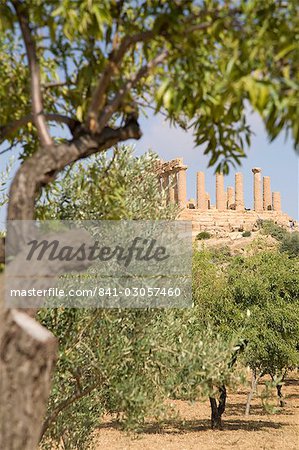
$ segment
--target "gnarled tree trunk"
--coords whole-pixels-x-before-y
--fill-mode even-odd
[[[0,449],[5,450],[33,450],[37,445],[41,429],[41,421],[44,416],[50,389],[52,373],[55,361],[56,349],[56,340],[54,336],[27,314],[13,309],[4,309],[2,304],[0,315],[0,397],[1,401],[0,416]],[[0,280],[2,285],[1,296],[3,301],[3,275]]]
[[[282,384],[277,384],[276,388],[277,388],[278,403],[280,407],[284,407],[286,404],[282,391]]]
[[[217,400],[212,397],[208,398],[210,399],[211,413],[211,428],[214,429],[222,429],[222,416],[225,410],[226,404],[226,399],[227,395],[226,388],[224,385],[219,388],[219,401],[217,406]]]

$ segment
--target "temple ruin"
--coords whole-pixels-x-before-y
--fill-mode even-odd
[[[256,229],[260,220],[273,220],[278,223],[287,226],[291,218],[281,210],[281,199],[280,192],[271,192],[271,181],[269,176],[262,176],[262,169],[258,167],[252,168],[253,178],[253,209],[245,208],[243,174],[238,171],[235,175],[235,185],[225,188],[225,176],[221,173],[217,173],[215,177],[216,189],[215,204],[211,204],[211,198],[205,187],[205,174],[202,170],[196,173],[196,200],[187,200],[187,168],[181,157],[167,162],[159,161],[157,165],[157,171],[161,186],[167,193],[167,203],[177,204],[181,209],[178,219],[185,220],[192,220],[196,231],[211,229],[222,231],[241,231],[246,230],[251,231]]]

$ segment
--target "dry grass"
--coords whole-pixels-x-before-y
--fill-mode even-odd
[[[209,421],[210,411],[208,402],[192,404],[184,401],[175,401],[174,403],[180,415],[180,420],[170,421],[159,428],[153,424],[149,424],[136,436],[129,435],[119,429],[117,425],[111,418],[107,417],[95,435],[95,449],[100,450],[186,450],[217,450],[221,449],[256,450],[260,449],[267,450],[299,450],[299,437],[298,433],[299,417],[299,375],[294,373],[287,379],[284,391],[287,403],[285,408],[279,408],[276,414],[268,414],[263,410],[260,400],[255,398],[252,403],[250,418],[244,418],[244,412],[247,393],[245,389],[234,394],[229,394],[227,408],[224,417],[224,431],[211,431]]]

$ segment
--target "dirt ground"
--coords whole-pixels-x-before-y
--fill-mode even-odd
[[[279,408],[275,414],[269,414],[262,408],[260,399],[255,398],[252,403],[250,418],[244,418],[244,411],[247,393],[245,389],[234,394],[229,392],[226,411],[223,417],[224,421],[224,431],[211,431],[209,421],[210,411],[208,402],[191,404],[184,401],[173,401],[180,414],[180,420],[171,421],[159,428],[150,423],[143,431],[136,436],[130,435],[120,430],[111,418],[107,417],[95,435],[96,450],[201,450],[217,450],[221,449],[252,450],[299,450],[299,374],[293,374],[287,380],[283,389],[287,405],[283,408]]]

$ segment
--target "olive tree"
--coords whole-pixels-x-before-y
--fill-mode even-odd
[[[252,386],[245,411],[249,414],[250,402],[259,381],[265,375],[270,375],[276,382],[279,404],[283,406],[282,383],[288,371],[297,367],[299,362],[298,344],[299,340],[298,297],[298,260],[278,251],[272,252],[263,251],[252,256],[225,257],[225,261],[218,260],[214,265],[212,253],[197,253],[194,277],[194,295],[199,306],[197,314],[200,321],[204,324],[210,323],[224,338],[232,336],[237,330],[246,343],[241,361],[252,370]],[[213,296],[209,292],[212,288]]]
[[[170,416],[171,412],[166,406],[165,399],[180,398],[193,400],[204,399],[209,396],[214,408],[218,391],[238,378],[229,362],[238,349],[233,338],[225,339],[208,326],[203,326],[191,307],[185,310],[137,309],[115,310],[58,308],[41,310],[38,314],[39,321],[59,338],[59,355],[45,421],[43,425],[41,447],[50,449],[62,440],[66,448],[85,449],[87,444],[92,438],[92,432],[99,424],[104,413],[111,413],[127,429],[138,429],[151,416],[158,421]],[[113,219],[174,219],[178,208],[165,203],[166,192],[160,192],[155,169],[156,155],[148,153],[138,158],[133,156],[131,146],[120,146],[109,159],[103,155],[94,157],[88,164],[79,163],[55,182],[37,204],[37,218],[42,219],[80,220]],[[218,423],[213,419],[213,427],[222,425],[218,416]],[[209,274],[208,268],[202,271],[208,280]],[[103,180],[102,186],[96,184],[99,179]]]

